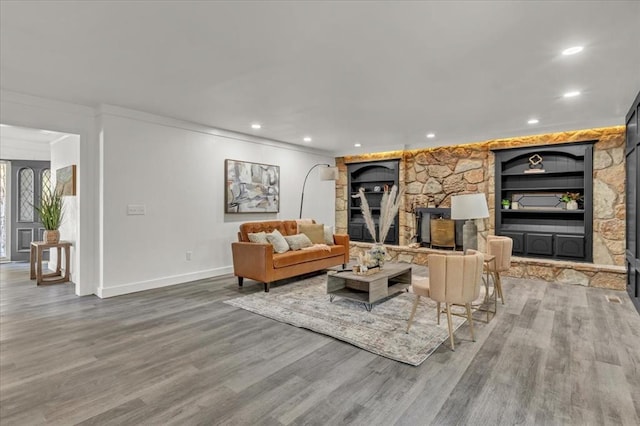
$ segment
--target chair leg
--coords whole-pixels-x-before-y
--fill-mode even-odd
[[[409,333],[409,330],[412,324],[416,311],[420,298],[419,294],[418,296],[417,294],[413,304],[412,309],[408,322],[406,333]]]
[[[473,323],[471,311],[471,307],[469,303],[465,304],[465,305],[467,313],[467,318],[469,322],[470,332],[472,339],[475,343],[474,331],[473,328]]]
[[[239,287],[243,287],[243,277],[239,276],[237,277],[238,279],[238,285]]]
[[[501,299],[502,304],[504,305],[504,299],[501,282],[501,277],[499,272],[496,272],[495,275],[496,288]]]
[[[437,324],[440,325],[440,321],[441,307],[441,303],[439,302],[437,302]]]
[[[451,311],[451,305],[448,303],[446,303],[447,316],[449,333],[451,346],[452,351],[455,351],[452,322]]]

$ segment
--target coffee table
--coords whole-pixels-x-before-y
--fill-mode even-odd
[[[374,303],[387,297],[395,293],[404,291],[412,283],[411,264],[386,263],[381,271],[371,275],[358,275],[349,271],[329,271],[327,277],[327,293],[330,297],[331,303],[337,295],[338,296],[354,300],[363,302],[367,311],[371,311]]]

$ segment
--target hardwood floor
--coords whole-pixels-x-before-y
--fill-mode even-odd
[[[263,289],[249,280],[240,291],[233,277],[213,279],[102,300],[96,297],[75,297],[71,284],[36,287],[28,278],[27,264],[2,264],[0,268],[0,421],[1,425],[75,424],[126,425],[130,424],[173,425],[210,424],[258,425],[330,425],[551,424],[599,425],[608,424],[640,425],[640,319],[626,293],[524,280],[504,279],[506,304],[489,324],[475,322],[476,342],[471,342],[466,324],[456,332],[456,352],[450,351],[446,343],[419,367],[408,366],[375,355],[329,337],[287,325],[223,304],[224,300]],[[605,295],[619,296],[621,304],[607,302]]]

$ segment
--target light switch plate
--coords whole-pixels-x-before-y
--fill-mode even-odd
[[[141,204],[131,204],[127,205],[127,215],[145,215],[146,211],[146,209],[145,205]]]

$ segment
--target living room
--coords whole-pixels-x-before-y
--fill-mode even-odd
[[[483,360],[509,374],[491,379],[482,391],[511,379],[522,392],[504,417],[479,416],[500,423],[541,423],[546,403],[565,423],[578,423],[594,404],[600,420],[613,405],[622,423],[640,420],[635,370],[633,304],[626,291],[624,191],[625,117],[638,92],[637,2],[519,3],[401,3],[244,3],[104,2],[94,4],[2,1],[2,24],[0,124],[79,135],[77,210],[71,284],[36,288],[25,265],[2,264],[5,299],[3,303],[3,418],[13,424],[76,423],[95,417],[96,423],[118,422],[117,407],[139,413],[171,403],[164,386],[185,387],[170,413],[216,405],[202,420],[243,423],[308,421],[312,423],[420,423],[421,403],[434,409],[425,422],[444,421],[463,399],[462,386],[472,386]],[[461,160],[480,160],[478,176],[467,175],[466,187],[445,191],[437,206],[448,207],[447,195],[470,191],[486,193],[490,217],[480,221],[479,246],[484,249],[484,237],[495,232],[494,150],[593,141],[593,253],[590,261],[561,268],[549,261],[514,260],[505,308],[500,305],[494,321],[477,327],[477,342],[471,342],[465,325],[456,334],[456,352],[450,353],[446,343],[419,367],[406,366],[320,335],[263,318],[222,303],[222,299],[262,292],[262,282],[246,280],[241,291],[235,281],[231,246],[244,222],[311,218],[347,235],[348,165],[394,159],[403,165],[398,182],[406,191],[399,216],[399,246],[409,246],[415,233],[412,205],[430,179],[419,174],[443,153]],[[279,166],[279,212],[246,214],[225,212],[225,159]],[[549,327],[567,328],[586,338],[596,339],[594,319],[602,323],[595,350],[581,352],[584,341],[570,337],[572,368],[578,369],[573,398],[585,398],[567,413],[541,393],[561,393],[560,402],[570,404],[571,392],[563,388],[564,365],[548,353],[569,349]],[[154,340],[145,335],[146,318],[162,349],[175,364],[166,383],[153,374],[149,384],[163,389],[157,400],[136,379],[88,387],[112,367],[119,377],[141,374],[146,357],[154,369],[168,360],[155,359]],[[512,336],[508,318],[532,325],[528,332],[545,336],[530,356],[512,361],[498,335]],[[316,168],[306,182],[304,203],[299,216],[304,177],[315,164],[337,165],[338,181],[321,181]],[[205,391],[186,391],[197,370],[214,372],[223,386],[199,382]],[[516,364],[539,362],[558,375],[543,372],[519,382]],[[47,320],[47,304],[58,323],[53,340],[28,326]],[[161,336],[175,321],[187,345],[172,353],[172,343]],[[37,356],[40,340],[53,358],[75,350],[69,360],[58,366]],[[610,391],[602,402],[588,384],[589,368],[597,372],[595,380]],[[220,373],[196,347],[201,339],[208,351],[229,368]],[[628,312],[595,303],[603,294],[618,296]],[[533,389],[537,405],[527,414],[518,411],[527,389]],[[539,294],[544,289],[567,303],[571,318]],[[36,408],[25,401],[35,385],[48,389]],[[181,302],[195,313],[184,323],[170,316]],[[146,343],[129,364],[121,345],[138,345],[137,337]],[[235,364],[230,353],[218,353],[217,343],[231,346],[247,362]],[[180,421],[142,415],[120,423]],[[225,392],[260,401],[255,407],[224,397]],[[427,382],[441,380],[443,399],[422,395],[438,389]],[[583,43],[584,52],[564,57],[561,50]],[[332,379],[340,382],[339,401],[331,403]],[[67,372],[73,378],[57,397],[53,394]],[[261,391],[284,405],[272,412]],[[232,323],[238,324],[238,348],[227,332]],[[313,376],[313,361],[325,367],[327,377]],[[389,247],[393,261],[412,252]],[[452,42],[446,47],[432,41],[445,34]],[[212,313],[209,318],[197,298],[204,296]],[[65,325],[82,337],[77,343],[64,331]],[[188,338],[190,323],[205,336]],[[420,273],[426,275],[426,264],[412,255]],[[127,214],[129,206],[143,206],[143,214]],[[575,11],[577,23],[558,28]],[[567,90],[583,90],[579,96],[563,98]],[[520,42],[535,46],[532,53],[518,47]],[[588,323],[588,335],[572,329]],[[275,398],[275,389],[284,389],[285,400]],[[65,312],[65,305],[77,305],[80,311]],[[527,55],[545,58],[537,66]],[[446,80],[452,69],[467,69]],[[220,326],[208,334],[206,322]],[[268,359],[269,350],[279,353],[279,359]],[[437,162],[457,169],[451,159]],[[283,371],[269,381],[270,369]],[[93,341],[102,349],[95,354],[90,349]],[[91,399],[75,398],[86,389]],[[168,317],[154,313],[154,302]],[[523,357],[524,350],[511,352],[512,357]],[[481,413],[480,404],[466,413]],[[618,346],[613,356],[605,346]],[[436,365],[448,371],[439,377]],[[231,414],[220,414],[226,403]],[[367,244],[354,241],[354,250]]]

